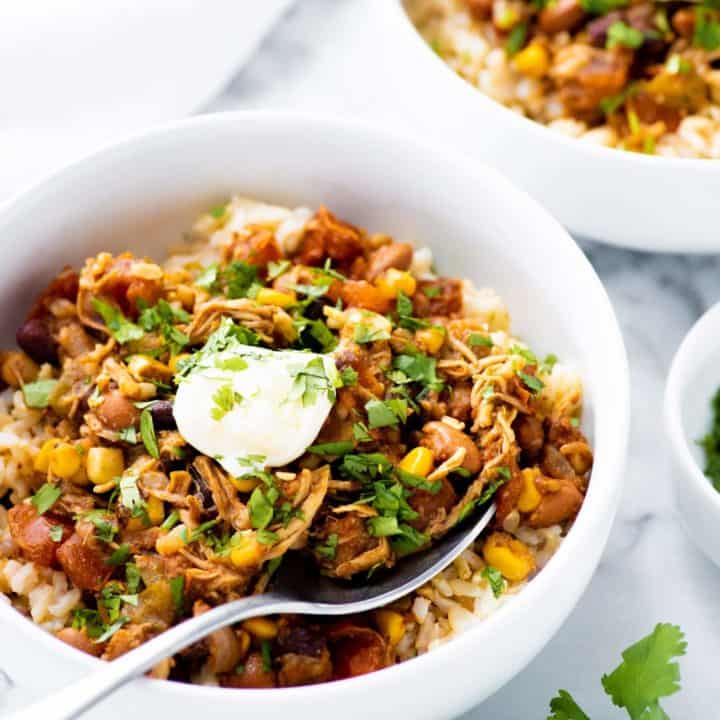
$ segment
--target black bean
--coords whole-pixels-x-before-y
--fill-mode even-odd
[[[18,328],[16,335],[16,340],[19,347],[29,356],[38,363],[42,363],[46,362],[56,364],[58,360],[57,349],[57,345],[50,332],[47,322],[40,318],[31,318]]]
[[[313,657],[319,657],[326,648],[326,640],[317,629],[311,626],[298,625],[284,629],[278,637],[278,646],[280,651],[284,653],[293,653]]]
[[[176,428],[176,424],[173,413],[173,406],[171,402],[164,400],[159,400],[151,405],[151,412],[154,426],[156,430],[171,430]]]

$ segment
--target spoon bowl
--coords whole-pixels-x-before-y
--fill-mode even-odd
[[[223,627],[260,615],[287,613],[311,615],[347,615],[364,612],[391,603],[418,588],[453,561],[487,526],[496,512],[492,503],[472,526],[464,523],[450,531],[427,550],[402,559],[392,571],[377,574],[363,585],[341,584],[319,574],[314,575],[298,557],[286,558],[275,573],[268,592],[229,602],[179,624],[60,691],[12,715],[8,720],[43,720],[51,716],[55,720],[69,720],[77,717],[125,683],[146,671],[162,660]]]

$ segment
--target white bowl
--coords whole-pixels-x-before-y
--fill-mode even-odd
[[[704,474],[704,452],[697,442],[710,430],[712,419],[711,401],[720,386],[720,302],[711,308],[697,321],[681,344],[673,360],[667,380],[664,405],[666,427],[678,470],[675,474],[675,498],[680,518],[689,536],[716,564],[720,565],[720,494]]]
[[[720,193],[720,164],[714,161],[655,157],[606,148],[564,136],[503,107],[461,78],[434,53],[414,27],[399,0],[380,0],[377,4],[378,24],[384,40],[377,47],[386,52],[378,92],[393,101],[393,109],[403,114],[409,124],[424,135],[498,169],[546,206],[569,230],[579,236],[627,247],[658,251],[713,252],[720,250],[720,236],[715,229],[717,200]]]
[[[384,132],[345,122],[291,114],[244,113],[200,117],[123,142],[77,163],[18,197],[0,216],[0,235],[5,243],[0,288],[0,306],[8,308],[0,321],[0,339],[7,344],[33,295],[64,263],[76,263],[101,250],[131,249],[158,257],[191,223],[196,214],[237,192],[282,203],[316,206],[322,202],[352,222],[433,247],[441,271],[495,287],[509,305],[516,331],[540,352],[554,352],[581,372],[587,396],[585,424],[591,434],[597,458],[587,498],[570,535],[550,563],[517,598],[465,635],[420,658],[371,675],[331,684],[280,690],[225,690],[141,679],[134,684],[133,704],[147,716],[175,716],[191,703],[213,709],[213,717],[253,716],[268,719],[294,717],[336,718],[339,711],[348,717],[439,719],[458,715],[499,688],[537,654],[569,614],[589,581],[605,544],[622,487],[629,412],[629,380],[622,338],[607,295],[587,260],[561,226],[541,207],[497,173],[475,163],[472,168],[450,160],[444,154]],[[0,664],[22,684],[25,671],[47,690],[93,668],[97,661],[61,643],[0,602],[0,623],[21,627],[31,659],[0,642]],[[126,712],[129,690],[103,705],[103,718]],[[52,665],[52,672],[37,673],[40,665]]]

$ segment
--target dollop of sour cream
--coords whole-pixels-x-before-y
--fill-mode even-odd
[[[333,357],[309,352],[272,350],[236,343],[221,351],[212,353],[204,352],[202,359],[180,382],[174,404],[174,415],[180,434],[197,450],[217,460],[227,472],[234,476],[246,474],[249,466],[283,466],[303,454],[317,436],[334,403],[339,380]]]

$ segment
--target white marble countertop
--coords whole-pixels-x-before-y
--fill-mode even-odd
[[[720,572],[690,542],[677,522],[672,501],[672,467],[662,424],[662,397],[665,377],[675,349],[695,319],[720,297],[720,259],[641,254],[583,241],[582,246],[608,290],[624,333],[633,381],[633,417],[625,493],[604,558],[590,586],[566,624],[531,665],[494,696],[467,715],[465,719],[523,720],[546,717],[547,703],[559,687],[569,689],[594,719],[626,716],[612,706],[600,687],[600,676],[617,665],[621,650],[651,630],[658,621],[679,623],[687,634],[690,649],[681,663],[683,691],[663,704],[673,720],[716,717],[720,691],[715,665],[720,657],[720,623],[716,614],[720,589]],[[280,22],[251,61],[207,110],[277,107],[327,111],[390,121],[388,107],[379,107],[373,83],[367,81],[366,65],[373,62],[357,43],[374,38],[367,22],[365,0],[301,0]]]

